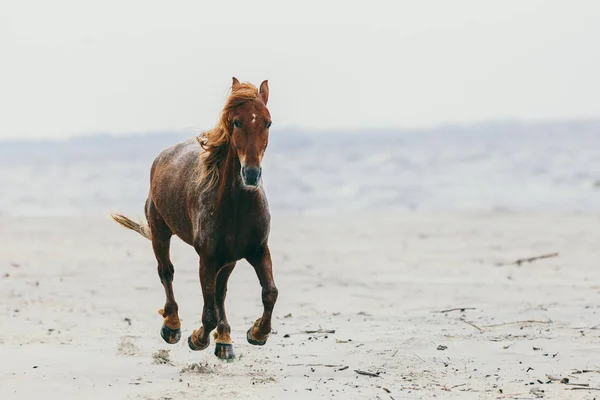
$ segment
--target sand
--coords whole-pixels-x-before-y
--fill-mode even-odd
[[[183,339],[176,345],[166,345],[158,335],[162,320],[156,311],[164,305],[164,295],[149,242],[106,218],[0,218],[0,315],[3,322],[0,334],[0,399],[194,399],[199,398],[272,399],[338,398],[342,399],[519,398],[596,398],[600,392],[551,380],[548,376],[600,389],[600,229],[600,214],[473,213],[403,213],[374,215],[306,216],[274,215],[271,242],[275,273],[280,295],[274,314],[273,334],[264,348],[250,346],[244,334],[262,311],[258,281],[248,264],[240,261],[230,280],[227,305],[237,360],[222,363],[212,353],[214,346],[202,352],[189,351],[185,338],[200,325],[202,300],[197,270],[198,261],[193,249],[175,239],[171,254],[176,270],[174,286],[182,320]],[[558,256],[519,265],[509,263],[517,259],[557,252]],[[305,333],[322,329],[336,333]],[[376,375],[358,375],[357,370]]]

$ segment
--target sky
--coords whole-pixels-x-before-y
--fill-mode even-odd
[[[415,128],[517,118],[528,121],[600,117],[600,1],[446,1],[336,1],[310,0],[292,3],[280,1],[172,2],[160,1],[14,1],[0,0],[0,139],[27,138],[58,138],[101,133],[124,134],[172,130],[200,131],[214,126],[233,77],[259,85],[262,80],[269,79],[270,93],[269,107],[275,127],[330,130],[382,128]]]

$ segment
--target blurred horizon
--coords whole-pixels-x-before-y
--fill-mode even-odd
[[[565,127],[586,125],[600,128],[600,117],[596,118],[571,118],[536,120],[527,120],[515,118],[490,119],[460,123],[442,123],[435,125],[423,127],[399,126],[352,128],[309,129],[299,126],[272,127],[271,135],[285,135],[291,133],[309,135],[338,135],[373,134],[377,135],[386,134],[415,134],[440,131],[452,132],[465,131],[484,133],[486,128],[507,127],[517,126],[522,127],[532,126],[538,129],[542,127],[555,127],[560,126]],[[100,138],[119,139],[130,139],[171,135],[175,138],[193,137],[205,130],[211,129],[214,125],[198,129],[165,129],[111,132],[111,131],[86,132],[78,133],[69,136],[49,137],[25,137],[21,138],[11,137],[0,138],[0,144],[19,144],[63,143],[88,139],[92,140]],[[527,130],[522,132],[527,135]]]
[[[466,126],[447,126],[434,129],[406,130],[394,129],[331,131],[273,129],[263,163],[264,184],[273,213],[314,213],[329,214],[363,212],[515,211],[550,211],[567,212],[600,211],[600,120],[541,123],[499,122]],[[66,140],[37,142],[20,141],[3,143],[0,147],[0,181],[3,191],[0,201],[0,216],[106,215],[112,210],[140,216],[149,187],[149,175],[152,161],[164,149],[193,136],[188,132],[166,132],[143,135],[113,136],[108,135],[82,136]]]

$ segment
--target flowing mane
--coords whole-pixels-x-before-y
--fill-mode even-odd
[[[232,114],[234,109],[247,101],[252,100],[258,97],[259,93],[256,87],[250,83],[243,82],[237,85],[233,88],[229,96],[221,113],[219,122],[215,127],[210,130],[202,132],[196,139],[200,144],[204,151],[201,155],[201,159],[202,169],[200,175],[200,183],[203,187],[204,191],[215,187],[219,179],[219,170],[226,156],[232,130]]]

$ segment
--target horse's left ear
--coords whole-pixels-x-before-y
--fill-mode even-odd
[[[261,84],[260,87],[259,92],[262,98],[265,105],[267,104],[269,96],[269,93],[268,80],[264,80]]]

